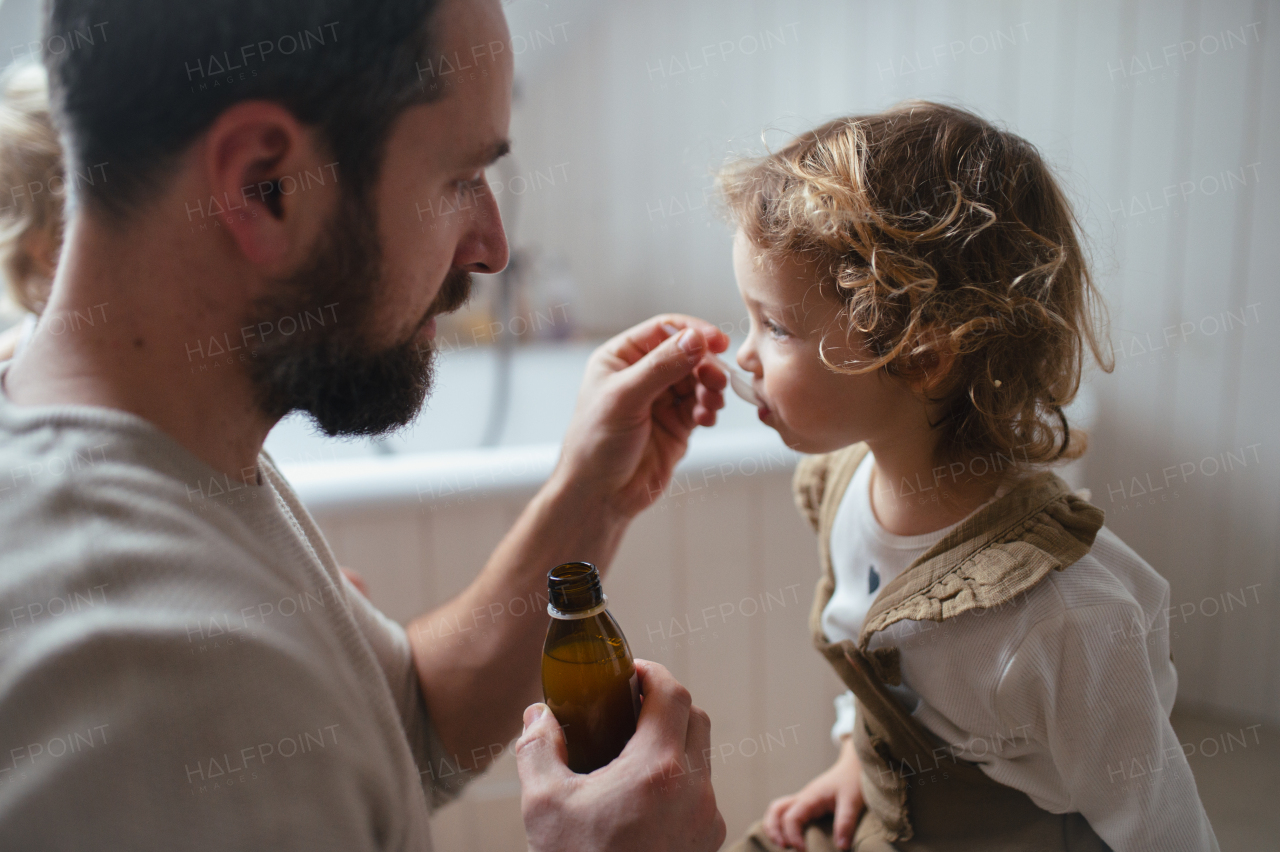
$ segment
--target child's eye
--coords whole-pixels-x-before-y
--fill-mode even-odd
[[[768,319],[762,319],[762,325],[774,338],[782,338],[790,335],[785,329]]]

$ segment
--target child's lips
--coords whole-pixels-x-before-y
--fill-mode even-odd
[[[749,404],[759,406],[763,404],[749,377],[735,369],[718,356],[712,353],[711,359],[723,370],[734,393]]]

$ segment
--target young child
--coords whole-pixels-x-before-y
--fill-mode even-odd
[[[22,323],[0,332],[0,361],[9,360],[31,332],[48,299],[62,240],[65,183],[62,149],[50,116],[45,68],[35,63],[14,64],[0,79],[0,268],[7,282],[9,296],[26,314]]]
[[[805,457],[794,477],[798,504],[818,533],[822,571],[811,618],[815,642],[851,690],[837,701],[838,761],[797,793],[772,802],[764,819],[733,849],[983,850],[1213,850],[1217,844],[1169,717],[1177,688],[1167,629],[1168,583],[1103,525],[1103,515],[1047,468],[1083,454],[1084,437],[1062,413],[1078,389],[1086,355],[1104,363],[1097,298],[1065,196],[1032,145],[958,108],[912,101],[880,114],[836,120],[802,136],[774,154],[727,168],[720,183],[737,232],[733,264],[752,330],[737,356],[762,401],[759,417]]]

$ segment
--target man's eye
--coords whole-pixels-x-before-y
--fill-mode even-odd
[[[476,193],[482,186],[484,182],[484,174],[480,173],[479,175],[455,181],[455,186],[458,192],[467,195]]]

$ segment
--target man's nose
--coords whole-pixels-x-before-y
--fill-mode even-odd
[[[471,272],[489,274],[500,272],[505,268],[509,260],[509,247],[496,200],[491,192],[485,191],[479,197],[475,217],[455,252],[454,266]]]

